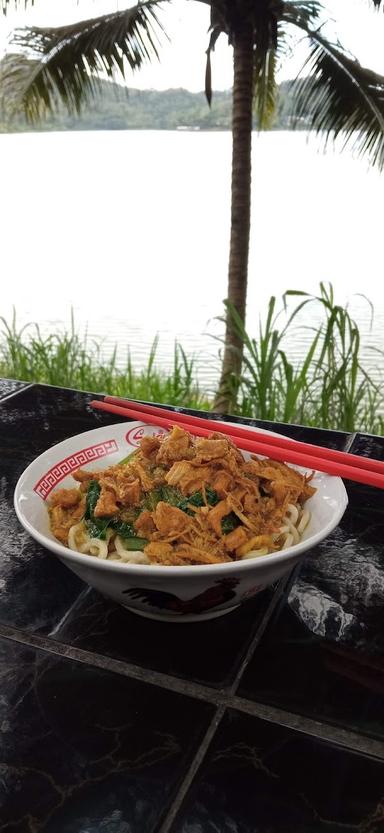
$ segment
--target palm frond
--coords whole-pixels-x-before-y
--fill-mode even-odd
[[[280,24],[283,10],[287,7],[295,20],[299,17],[306,25],[314,25],[323,9],[320,0],[288,0],[284,3],[275,2],[275,0],[266,0],[262,3],[251,0],[239,0],[235,3],[231,0],[197,0],[211,6],[210,39],[207,52],[205,92],[209,105],[212,97],[211,56],[220,33],[225,33],[228,37],[229,43],[233,43],[236,31],[243,26],[245,19],[252,23],[254,30],[254,101],[259,127],[265,129],[271,126],[276,111],[278,91],[275,78],[280,54],[287,46],[286,33]]]
[[[306,29],[311,44],[309,57],[305,66],[308,73],[305,77],[296,80],[292,98],[293,104],[292,113],[295,125],[302,118],[309,119],[311,128],[324,134],[325,138],[343,136],[346,144],[352,143],[354,151],[359,155],[367,154],[370,164],[376,164],[380,169],[384,168],[384,77],[377,74],[361,66],[359,62],[344,51],[341,46],[329,43],[320,32]]]
[[[230,11],[233,5],[227,0],[198,0],[196,1],[210,6],[210,25],[209,29],[210,35],[206,56],[205,93],[209,106],[211,106],[212,96],[212,78],[211,55],[215,48],[216,43],[221,34],[225,33],[228,37],[230,43],[231,41],[231,34]]]
[[[254,36],[253,71],[254,103],[259,129],[266,129],[270,127],[276,112],[277,98],[276,70],[277,64],[277,56],[282,46],[282,40],[283,34],[280,29],[280,6],[272,2],[264,6],[255,4],[253,16]]]
[[[287,23],[304,28],[312,27],[316,26],[321,16],[324,12],[324,5],[318,0],[288,0],[283,7],[281,16],[281,20]]]
[[[29,121],[36,122],[49,112],[56,110],[59,101],[64,104],[69,113],[80,112],[82,106],[98,93],[100,77],[107,75],[112,78],[117,70],[125,77],[125,61],[132,70],[139,69],[144,62],[158,56],[160,37],[164,30],[157,15],[157,7],[168,0],[143,0],[139,4],[126,10],[116,12],[66,26],[51,28],[28,27],[15,31],[11,42],[16,49],[5,64],[2,81],[5,98],[9,92],[8,104],[23,111]]]
[[[267,50],[259,59],[255,61],[254,84],[254,102],[258,123],[259,129],[268,129],[272,125],[276,111],[278,89],[276,81],[276,49],[272,49]]]
[[[211,57],[211,53],[214,51],[215,45],[219,37],[222,32],[221,28],[217,26],[213,26],[210,36],[208,47],[206,53],[206,61],[205,84],[205,93],[207,101],[209,106],[211,106],[212,96],[212,78]]]
[[[0,9],[3,14],[6,15],[8,10],[9,12],[12,8],[16,10],[20,7],[27,8],[28,5],[33,6],[34,4],[34,0],[0,0]]]

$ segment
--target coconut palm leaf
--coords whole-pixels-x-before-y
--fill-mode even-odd
[[[321,14],[324,14],[324,8],[322,3],[318,0],[291,0],[285,3],[281,13],[281,20],[285,22],[301,28],[313,28],[318,24]]]
[[[384,77],[364,68],[339,45],[332,44],[318,31],[311,31],[306,25],[302,25],[310,40],[310,54],[305,66],[306,76],[296,80],[293,90],[292,102],[292,114],[296,124],[300,118],[309,117],[311,128],[318,132],[322,132],[325,137],[343,135],[345,143],[351,143],[358,155],[367,154],[371,164],[376,164],[381,170],[384,166]]]
[[[14,32],[12,41],[15,51],[5,63],[2,80],[5,98],[8,90],[12,94],[7,103],[22,109],[29,121],[36,122],[45,114],[56,109],[59,99],[70,113],[79,112],[83,103],[90,100],[98,91],[100,75],[112,77],[117,69],[124,77],[126,64],[133,70],[140,68],[144,62],[158,56],[160,37],[164,30],[157,15],[157,7],[168,0],[144,0],[135,7],[57,28],[27,27]]]
[[[7,11],[13,9],[11,8],[17,9],[18,7],[22,7],[26,8],[29,4],[30,6],[34,5],[34,0],[0,0],[0,9],[5,16]]]
[[[259,61],[255,61],[254,90],[254,104],[260,130],[261,129],[268,129],[272,125],[276,111],[278,89],[276,81],[276,49],[268,49]]]
[[[269,15],[265,15],[265,8],[261,9],[259,14],[255,14],[256,33],[254,59],[254,100],[259,128],[267,129],[272,126],[277,107],[278,89],[276,82],[276,72],[281,59],[286,56],[288,42],[286,29],[283,24],[288,21],[281,19],[283,8],[271,2]],[[323,6],[316,0],[292,0],[292,2],[286,3],[287,13],[292,15],[292,21],[299,18],[306,26],[315,26]]]
[[[267,8],[260,9],[260,13],[255,13],[255,39],[253,65],[254,69],[253,77],[254,91],[254,105],[260,128],[267,128],[271,125],[276,109],[277,94],[276,75],[276,54],[278,47],[278,18],[275,12],[275,4],[273,3]]]
[[[209,42],[208,47],[206,53],[207,58],[206,59],[205,86],[205,93],[209,106],[211,106],[212,96],[212,78],[211,57],[211,53],[214,51],[215,45],[222,31],[220,27],[213,24],[211,30]]]

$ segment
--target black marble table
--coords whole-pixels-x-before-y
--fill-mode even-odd
[[[384,830],[384,541],[383,492],[346,482],[351,503],[339,527],[287,578],[228,615],[204,623],[170,624],[145,620],[108,601],[87,586],[24,532],[13,511],[13,489],[24,468],[48,447],[82,431],[122,420],[88,408],[92,395],[40,385],[0,381],[0,651],[2,656],[0,698],[0,833],[318,833],[377,833]],[[311,442],[384,459],[384,438],[265,423],[256,423]]]

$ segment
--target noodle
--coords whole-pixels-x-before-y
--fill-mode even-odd
[[[98,471],[91,472],[79,470],[72,475],[79,485],[78,489],[60,489],[53,493],[48,507],[51,529],[55,537],[74,551],[124,563],[176,565],[223,563],[251,559],[284,550],[299,542],[310,520],[310,512],[304,503],[317,491],[310,484],[313,474],[303,475],[284,463],[252,456],[247,460],[227,437],[215,432],[207,439],[196,439],[183,429],[174,427],[170,434],[160,437],[143,437],[138,450],[123,463]]]
[[[108,546],[107,542],[95,538],[91,538],[85,543],[81,545],[78,549],[79,552],[86,554],[88,553],[102,559],[107,559],[108,555]]]
[[[115,546],[115,550],[120,559],[125,562],[136,563],[150,563],[149,558],[143,553],[129,551],[126,547],[124,543],[124,539],[117,535],[114,541]]]

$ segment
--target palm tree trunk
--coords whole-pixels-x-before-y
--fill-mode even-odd
[[[253,33],[251,28],[237,32],[234,41],[234,74],[232,116],[232,180],[231,203],[231,224],[227,300],[234,306],[245,323],[250,229],[251,185],[252,104],[253,100]],[[224,354],[218,393],[215,402],[215,409],[227,414],[233,408],[236,400],[236,381],[239,377],[241,369],[243,348],[242,341],[236,333],[230,316],[227,310]]]

